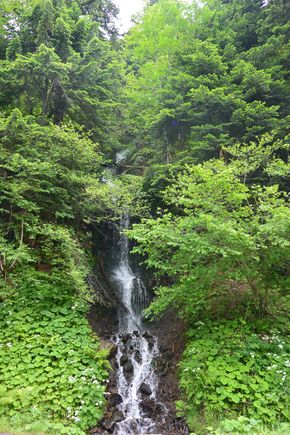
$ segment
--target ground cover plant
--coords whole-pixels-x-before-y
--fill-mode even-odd
[[[214,428],[218,422],[221,431],[229,432],[251,432],[259,431],[259,427],[270,427],[281,421],[287,422],[289,418],[288,396],[289,388],[290,346],[289,339],[285,331],[285,325],[280,325],[282,332],[271,328],[271,322],[247,322],[243,319],[205,324],[201,322],[197,323],[188,333],[189,340],[180,367],[180,384],[184,393],[184,401],[178,402],[178,407],[182,415],[187,415],[190,426],[205,431],[214,432]],[[284,429],[289,429],[289,425],[284,424]],[[274,323],[274,329],[279,325]],[[265,330],[271,332],[266,335]]]
[[[84,307],[77,301],[65,302],[61,304],[46,303],[42,300],[30,299],[23,295],[20,299],[1,303],[0,327],[0,355],[1,359],[0,376],[0,424],[8,429],[17,432],[35,432],[73,434],[85,434],[87,428],[94,425],[102,415],[105,404],[105,382],[109,369],[106,352],[100,350],[99,341],[92,334],[84,315]]]

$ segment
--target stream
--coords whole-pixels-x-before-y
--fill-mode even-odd
[[[114,429],[114,435],[145,434],[154,433],[155,426],[154,417],[148,410],[146,406],[146,401],[151,403],[150,409],[154,408],[165,414],[165,406],[157,402],[158,378],[155,372],[154,364],[159,354],[158,342],[156,337],[149,333],[143,323],[142,312],[149,304],[149,296],[147,290],[142,281],[133,271],[129,262],[129,242],[123,231],[129,227],[129,215],[125,214],[120,225],[120,237],[117,244],[114,248],[117,260],[111,271],[111,278],[114,283],[119,301],[118,314],[118,333],[112,338],[117,347],[116,362],[116,377],[118,393],[120,397],[120,402],[117,408],[121,417]]]

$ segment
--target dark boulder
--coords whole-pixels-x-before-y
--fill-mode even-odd
[[[144,339],[148,340],[153,338],[151,334],[147,331],[142,334],[143,338],[146,338]]]
[[[162,406],[153,399],[148,397],[145,398],[140,402],[141,408],[145,415],[150,418],[154,418],[162,414]]]
[[[133,365],[131,361],[128,361],[123,367],[123,371],[128,374],[133,374],[134,369]]]
[[[120,364],[122,367],[126,364],[128,363],[128,356],[123,354],[120,359]]]
[[[117,393],[113,393],[110,395],[109,402],[109,407],[115,407],[121,404],[123,400],[121,395]]]
[[[115,421],[110,419],[111,420],[103,420],[101,424],[103,428],[107,431],[109,432],[107,433],[113,433],[116,422]]]
[[[142,395],[149,396],[152,394],[152,390],[151,390],[150,386],[145,383],[143,383],[140,388],[139,391],[140,391]]]
[[[129,334],[126,334],[122,336],[121,335],[122,341],[123,343],[127,343],[131,338],[131,334],[127,333]]]
[[[153,348],[155,339],[154,338],[150,333],[146,331],[142,334],[143,338],[145,338],[148,343],[149,347],[150,348],[152,349]]]
[[[140,364],[142,363],[142,358],[141,354],[139,350],[136,351],[134,356],[136,361]]]
[[[117,410],[113,413],[113,420],[117,423],[118,423],[124,420],[124,418],[125,418],[123,413],[121,411]]]

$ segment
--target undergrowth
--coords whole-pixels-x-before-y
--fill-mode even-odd
[[[186,417],[190,428],[197,434],[209,433],[221,434],[226,433],[266,433],[275,426],[274,433],[290,433],[288,398],[289,388],[290,342],[276,323],[271,325],[266,321],[247,323],[241,320],[205,324],[200,322],[188,332],[189,340],[180,367],[180,383],[183,393],[183,400],[177,402],[179,413]]]
[[[0,430],[19,432],[82,435],[102,417],[105,403],[105,383],[108,367],[105,351],[100,350],[98,341],[92,334],[85,317],[85,308],[76,303],[63,302],[49,306],[42,300],[17,299],[1,304],[0,321]]]

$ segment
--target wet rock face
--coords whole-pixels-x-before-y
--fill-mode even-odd
[[[108,433],[113,433],[116,422],[113,420],[103,420],[101,423],[102,428],[106,430],[107,430]]]
[[[141,407],[144,414],[148,417],[152,419],[157,419],[158,416],[161,416],[164,411],[162,405],[152,398],[146,397],[141,402]]]
[[[123,367],[123,371],[127,374],[133,374],[134,368],[134,367],[131,361],[128,361]]]
[[[93,306],[88,316],[92,328],[104,341],[104,347],[109,350],[112,369],[108,386],[108,396],[107,409],[104,420],[100,423],[98,428],[92,429],[89,433],[107,435],[132,434],[185,435],[189,433],[183,421],[176,417],[174,402],[179,399],[179,393],[176,373],[179,359],[184,349],[185,338],[182,332],[183,322],[176,318],[175,313],[171,311],[159,321],[150,323],[150,330],[146,331],[142,326],[142,311],[149,302],[148,293],[139,276],[141,270],[134,271],[138,261],[134,262],[129,256],[129,248],[125,238],[119,235],[119,229],[115,224],[111,227],[103,229],[101,233],[95,234],[103,234],[102,243],[96,243],[97,258],[102,257],[102,280],[108,284],[114,295],[108,299],[115,300],[114,309],[110,304],[100,311],[99,305]],[[119,376],[121,376],[125,392],[121,395],[119,391]],[[134,400],[130,402],[127,393],[130,389],[134,394]],[[157,283],[147,280],[148,288],[153,288]],[[129,225],[125,218],[122,224],[124,230]],[[130,411],[133,401],[138,407]],[[132,419],[128,421],[129,415],[134,415]],[[157,336],[158,346],[156,353]]]
[[[113,421],[114,419],[115,423],[118,423],[124,420],[125,416],[124,416],[123,412],[116,410],[113,415]]]
[[[155,361],[159,353],[156,339],[148,331],[142,334],[138,331],[134,331],[130,333],[120,334],[114,337],[115,344],[117,345],[118,349],[115,359],[119,368],[116,374],[116,387],[109,401],[110,406],[115,404],[114,409],[110,408],[111,419],[115,421],[114,434],[121,434],[141,433],[153,433],[155,422],[154,420],[155,416],[166,413],[162,405],[158,406],[158,402],[156,398],[157,384],[158,379],[155,373]]]
[[[152,390],[151,390],[150,386],[145,383],[142,383],[142,384],[139,390],[142,395],[149,396],[152,394]]]
[[[163,381],[166,377],[172,361],[166,361],[163,368],[164,378],[160,374],[159,368],[161,356],[157,340],[158,333],[151,327],[149,332],[145,330],[142,315],[143,310],[147,307],[150,299],[149,294],[138,274],[134,272],[129,254],[130,249],[128,240],[125,236],[123,231],[119,233],[116,226],[114,236],[110,241],[109,257],[110,261],[104,269],[108,274],[107,279],[114,290],[117,301],[116,308],[118,323],[109,336],[115,345],[109,350],[113,369],[109,385],[110,394],[108,400],[108,406],[105,418],[101,424],[99,433],[106,434],[111,433],[115,435],[147,434],[174,435],[187,433],[174,430],[175,423],[171,424],[176,415],[174,410],[169,416],[168,407],[162,404],[169,401],[171,382],[169,388]],[[129,226],[129,216],[125,215],[120,228],[125,231]],[[171,350],[172,341],[170,337],[169,344],[165,343],[168,354]],[[172,323],[171,317],[167,330],[171,331]],[[108,330],[108,317],[104,326]],[[172,401],[172,409],[174,406],[175,396]],[[161,392],[167,390],[163,398]],[[169,417],[170,424],[166,424]]]
[[[116,388],[114,392],[111,392],[108,403],[110,409],[116,407],[121,404],[123,400],[121,395],[119,394],[118,393]]]

